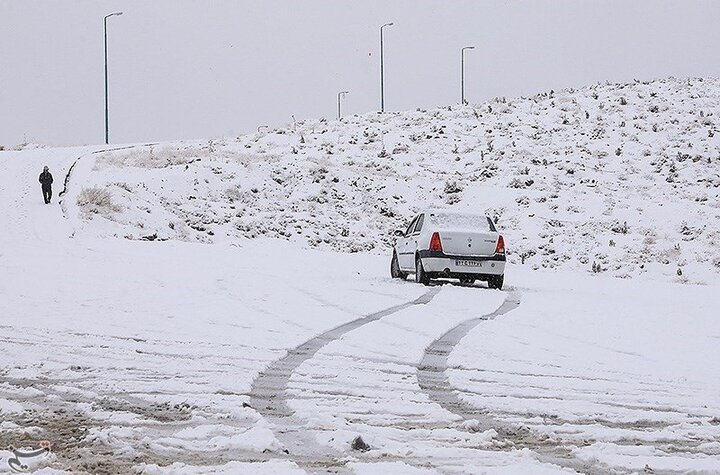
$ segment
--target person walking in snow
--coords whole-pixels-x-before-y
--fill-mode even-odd
[[[39,177],[39,182],[41,183],[43,196],[45,204],[49,204],[52,197],[52,187],[53,179],[52,175],[49,171],[49,167],[44,165],[43,171]]]

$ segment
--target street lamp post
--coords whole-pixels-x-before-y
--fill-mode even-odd
[[[384,112],[384,42],[383,29],[388,26],[392,26],[394,24],[391,22],[384,24],[380,27],[380,72],[381,94],[381,112]]]
[[[338,120],[340,120],[342,116],[341,113],[341,97],[350,92],[348,91],[339,91],[337,97],[337,110]]]
[[[115,12],[105,16],[103,21],[104,25],[104,58],[105,94],[105,143],[109,145],[109,117],[108,84],[108,64],[107,41],[107,19],[112,16],[119,16],[123,14],[122,12]]]
[[[462,48],[461,53],[461,104],[464,105],[466,104],[465,95],[465,65],[464,67],[465,61],[465,51],[476,48],[473,46],[467,46]]]

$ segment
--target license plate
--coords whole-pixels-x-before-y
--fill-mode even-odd
[[[474,267],[479,267],[483,266],[481,261],[463,260],[456,260],[456,262],[455,262],[457,266]]]

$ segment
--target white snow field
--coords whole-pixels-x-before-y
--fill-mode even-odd
[[[35,473],[142,474],[542,474],[720,473],[720,187],[720,144],[714,114],[720,104],[720,81],[713,79],[670,79],[625,85],[609,84],[473,106],[303,122],[267,133],[203,141],[0,152],[0,473],[12,473],[11,460],[19,460]],[[510,252],[504,291],[448,284],[427,287],[388,278],[393,229],[401,228],[416,210],[432,205],[496,216]],[[37,177],[46,163],[55,177],[53,204],[44,206]],[[52,444],[49,454],[21,457],[45,439]]]

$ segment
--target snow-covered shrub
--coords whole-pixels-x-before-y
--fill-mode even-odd
[[[400,145],[397,145],[393,148],[392,153],[393,154],[407,153],[409,151],[409,147],[407,145],[403,144],[398,144]]]
[[[225,198],[232,202],[241,200],[242,196],[243,196],[241,192],[240,191],[240,187],[238,186],[232,186],[227,188],[226,188],[223,194],[224,194]]]
[[[628,224],[626,221],[622,223],[616,222],[611,225],[611,231],[618,234],[627,234],[629,229]]]
[[[535,180],[529,179],[524,179],[517,177],[511,180],[508,184],[509,189],[510,188],[523,189],[533,185],[534,181]]]
[[[702,232],[702,228],[696,228],[689,226],[687,222],[682,222],[680,230],[680,235],[681,233],[683,241],[690,241],[696,239]]]
[[[456,181],[454,180],[452,181],[448,181],[446,182],[444,187],[444,191],[446,194],[450,194],[459,193],[463,191],[463,186]]]
[[[132,193],[132,187],[128,184],[125,182],[116,182],[112,184],[126,191],[127,192]]]
[[[326,167],[320,166],[320,167],[312,169],[310,173],[313,183],[320,183],[320,182],[325,180],[328,173],[328,171]]]
[[[107,189],[98,187],[92,187],[88,188],[83,188],[77,198],[76,202],[79,208],[85,213],[102,214],[106,215],[113,212],[117,212],[121,211],[121,207],[113,202],[112,195]]]
[[[453,205],[459,203],[462,199],[460,194],[449,194],[446,198],[446,203],[449,205]]]

